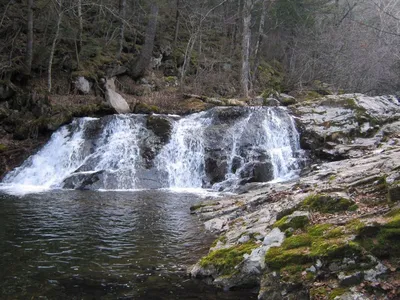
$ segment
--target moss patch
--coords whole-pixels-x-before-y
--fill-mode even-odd
[[[296,216],[292,217],[290,216],[286,216],[281,219],[277,221],[273,224],[273,227],[277,227],[278,228],[282,231],[284,231],[289,228],[297,229],[301,229],[305,227],[309,222],[309,220],[307,216]]]
[[[364,248],[368,251],[379,258],[392,258],[396,259],[400,258],[400,213],[398,212],[390,215],[386,223],[379,225],[377,224],[373,226],[367,226],[363,228],[359,232],[356,241]]]
[[[346,257],[362,256],[362,249],[358,243],[350,241],[351,237],[361,225],[356,226],[350,223],[346,226],[336,226],[329,224],[320,224],[306,227],[303,232],[298,232],[287,238],[280,247],[272,247],[266,254],[265,260],[268,266],[278,270],[290,264],[302,264],[311,262],[317,259],[327,259],[329,260]]]
[[[350,209],[352,210],[357,209],[355,202],[349,199],[340,197],[333,196],[322,194],[309,195],[303,202],[302,205],[303,208],[307,208],[311,210],[318,211],[324,213],[332,213],[346,211]]]
[[[243,259],[243,254],[250,254],[252,250],[259,246],[253,242],[248,242],[233,247],[216,250],[211,252],[200,260],[201,267],[205,267],[214,266],[220,275],[230,275],[235,273],[235,268]]]

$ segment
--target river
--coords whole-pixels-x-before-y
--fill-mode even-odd
[[[20,196],[0,195],[0,299],[252,299],[257,297],[248,291],[223,292],[196,280],[188,278],[186,274],[187,267],[196,262],[201,256],[206,254],[214,238],[211,234],[205,231],[201,222],[196,216],[190,215],[190,207],[202,200],[202,196],[193,193],[175,192],[168,190],[152,190],[117,192],[67,191],[56,190]]]

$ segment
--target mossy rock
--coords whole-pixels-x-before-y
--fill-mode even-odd
[[[305,212],[296,211],[290,215],[285,216],[279,220],[274,223],[273,226],[278,228],[282,231],[284,231],[290,228],[295,229],[301,229],[305,227],[309,222],[309,213]]]
[[[392,202],[399,202],[400,200],[400,182],[398,181],[397,181],[393,183],[388,187],[388,200]]]
[[[387,222],[383,224],[377,224],[370,226],[366,226],[361,229],[358,234],[356,241],[364,248],[371,253],[379,258],[400,258],[400,211],[395,211],[390,214],[386,220]]]
[[[310,289],[310,295],[311,299],[327,299],[332,300],[339,296],[340,296],[348,292],[348,289],[344,288],[339,288],[333,289],[333,290],[326,286],[323,286],[319,287],[314,287]]]
[[[307,208],[314,211],[318,211],[324,213],[333,213],[340,212],[357,209],[355,202],[349,199],[341,197],[322,194],[309,195],[303,202],[301,206],[304,208]]]
[[[154,105],[150,105],[142,103],[139,103],[135,106],[134,111],[135,113],[140,114],[145,114],[158,113],[160,112],[160,108]]]
[[[238,264],[242,262],[244,258],[243,255],[246,254],[250,254],[253,250],[259,246],[255,243],[249,240],[249,242],[228,248],[220,249],[211,252],[200,260],[200,266],[204,268],[210,267],[214,267],[220,275],[231,275],[236,272],[235,268]]]
[[[147,119],[146,123],[146,127],[154,132],[154,134],[160,138],[162,142],[166,143],[169,139],[171,134],[172,126],[170,122],[167,118],[164,117],[151,115]]]
[[[362,249],[359,244],[351,241],[351,238],[360,227],[350,223],[345,226],[337,226],[330,224],[320,224],[309,226],[297,231],[291,236],[285,239],[281,246],[272,248],[266,253],[265,260],[268,266],[274,269],[280,269],[285,266],[296,263],[303,264],[315,261],[316,259],[329,260],[339,259],[345,257],[362,257]]]

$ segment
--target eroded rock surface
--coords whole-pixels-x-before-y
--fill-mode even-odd
[[[310,165],[298,179],[287,182],[263,184],[252,183],[238,189],[239,194],[208,202],[192,210],[206,223],[206,228],[219,234],[208,255],[200,260],[189,272],[195,277],[206,278],[218,286],[226,288],[255,286],[259,287],[259,299],[396,299],[400,294],[399,273],[400,251],[400,219],[398,197],[398,188],[400,180],[400,133],[399,129],[400,105],[395,97],[367,97],[356,94],[349,99],[349,95],[327,97],[312,103],[302,103],[292,106],[303,129],[303,140],[317,157],[330,159]],[[368,123],[370,130],[364,131]]]

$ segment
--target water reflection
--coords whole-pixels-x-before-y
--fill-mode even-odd
[[[35,299],[41,295],[50,299],[244,299],[249,299],[249,293],[224,293],[189,279],[185,276],[187,266],[193,263],[202,255],[206,253],[213,237],[204,231],[201,223],[194,217],[189,214],[189,207],[200,200],[197,195],[154,190],[137,192],[94,192],[62,191],[28,195],[20,197],[0,195],[0,279],[0,299]]]

